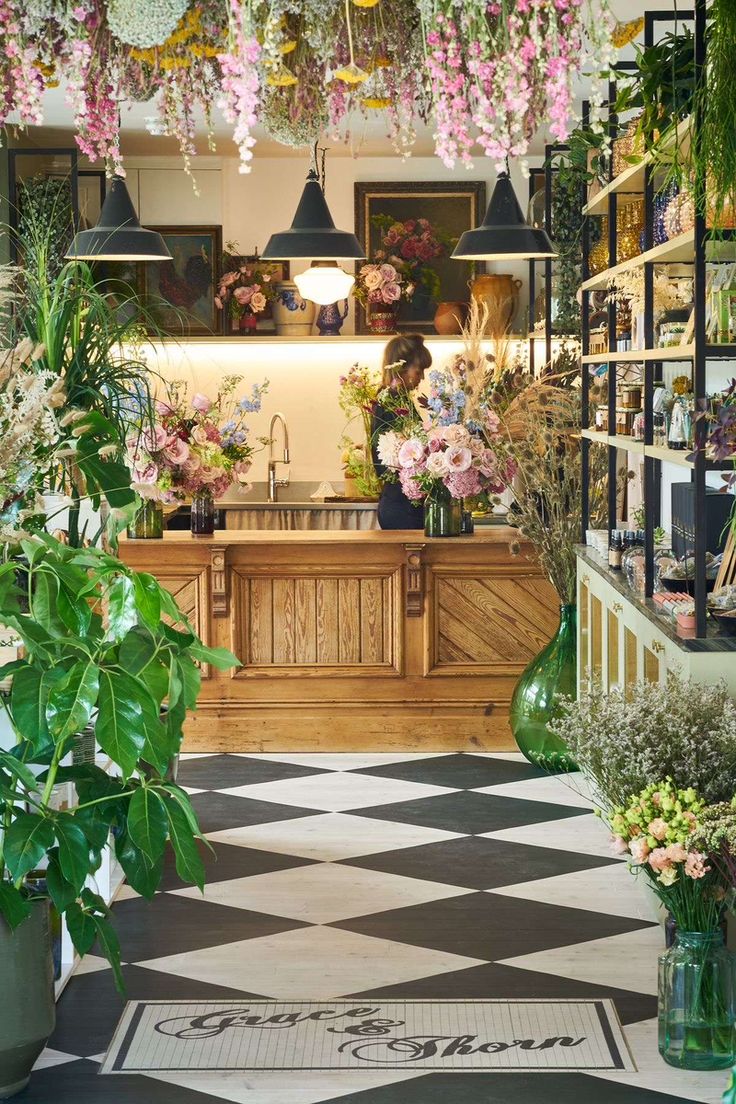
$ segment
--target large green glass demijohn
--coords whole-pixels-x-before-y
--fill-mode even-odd
[[[576,607],[573,603],[561,606],[559,627],[553,639],[530,663],[521,676],[513,694],[510,710],[510,724],[513,736],[520,750],[529,761],[547,771],[556,773],[573,771],[578,769],[562,740],[549,730],[549,722],[559,714],[559,699],[561,695],[576,697]]]

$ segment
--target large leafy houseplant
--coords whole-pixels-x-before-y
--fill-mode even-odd
[[[102,550],[72,548],[45,534],[21,540],[0,567],[0,622],[22,639],[25,655],[1,669],[0,677],[12,676],[12,690],[3,702],[17,742],[12,749],[0,751],[0,912],[13,930],[29,916],[37,882],[28,877],[42,866],[47,895],[66,920],[74,946],[82,956],[98,941],[121,986],[119,945],[105,903],[93,885],[105,848],[112,846],[131,887],[146,898],[152,897],[161,879],[167,843],[173,848],[177,872],[183,880],[203,887],[205,871],[195,839],[202,838],[187,794],[166,776],[169,764],[180,748],[186,712],[195,707],[200,684],[199,661],[225,668],[238,662],[229,651],[204,647],[167,591],[151,575],[135,572]],[[75,737],[91,724],[111,767],[69,762]],[[60,811],[53,807],[54,786],[63,782],[74,782],[79,800],[75,806]]]
[[[18,243],[20,251],[32,262],[20,272],[17,282],[15,314],[7,335],[9,343],[26,336],[40,352],[37,370],[62,381],[66,398],[65,423],[70,429],[70,446],[57,454],[55,468],[47,473],[46,489],[67,493],[72,501],[69,516],[69,542],[78,545],[85,534],[79,527],[80,502],[87,496],[97,510],[103,496],[113,509],[133,508],[135,498],[124,457],[126,433],[133,412],[141,423],[153,423],[150,371],[131,339],[144,323],[148,328],[151,320],[130,288],[124,300],[112,304],[105,284],[85,262],[69,262],[54,273],[54,245],[50,230],[29,217]]]

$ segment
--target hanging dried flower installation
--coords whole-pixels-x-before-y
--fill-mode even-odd
[[[533,133],[545,127],[552,140],[565,141],[573,120],[573,82],[584,67],[592,73],[591,114],[594,127],[603,95],[603,79],[613,58],[612,36],[616,23],[604,0],[318,0],[0,0],[0,124],[40,125],[43,90],[64,78],[79,147],[92,160],[104,160],[110,172],[120,172],[119,113],[127,101],[153,102],[150,130],[176,136],[186,159],[194,152],[195,123],[201,112],[209,124],[211,107],[216,102],[233,129],[243,172],[250,171],[256,123],[263,123],[275,139],[291,145],[308,145],[324,130],[344,137],[356,113],[382,113],[397,151],[410,153],[416,119],[434,119],[436,151],[446,165],[469,164],[476,148],[501,166],[507,157],[524,157]]]

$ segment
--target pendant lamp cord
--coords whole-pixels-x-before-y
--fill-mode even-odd
[[[326,185],[326,159],[327,147],[320,147],[317,139],[314,144],[312,156],[313,164],[314,169],[317,173],[320,185],[324,194]]]

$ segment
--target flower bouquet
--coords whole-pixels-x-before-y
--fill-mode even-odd
[[[380,376],[366,367],[354,364],[346,375],[340,377],[339,405],[348,419],[348,425],[359,419],[362,424],[362,441],[355,442],[347,432],[343,434],[340,443],[346,479],[346,494],[351,480],[359,497],[377,498],[380,492],[380,481],[375,470],[371,453],[372,433],[371,422],[376,396],[380,388]]]
[[[376,263],[364,264],[358,271],[354,288],[355,296],[365,309],[369,328],[375,333],[392,333],[395,329],[396,316],[400,300],[410,300],[416,288],[393,263]]]
[[[223,273],[220,279],[214,305],[219,309],[227,309],[233,326],[247,333],[253,333],[256,329],[258,315],[262,315],[276,295],[273,273],[267,266],[261,266],[227,253],[224,262],[236,262],[236,267]]]
[[[127,443],[129,463],[133,473],[133,488],[143,500],[173,505],[190,499],[193,505],[192,522],[198,510],[214,519],[214,501],[223,495],[234,482],[247,489],[253,454],[258,450],[248,442],[249,432],[245,419],[247,414],[260,411],[263,394],[267,391],[268,382],[253,385],[250,396],[237,400],[234,392],[243,377],[231,376],[225,378],[214,400],[198,392],[189,401],[183,386],[177,382],[169,386],[166,397],[156,401],[157,418],[153,426],[129,435]]]
[[[709,808],[693,787],[678,788],[669,776],[631,796],[624,805],[614,808],[610,820],[616,850],[631,857],[631,870],[646,877],[649,885],[675,922],[674,943],[659,959],[659,1050],[666,1062],[679,1068],[700,1069],[730,1068],[736,1055],[736,957],[724,947],[723,914],[733,895],[736,858],[730,849],[736,838],[734,809],[726,803]]]
[[[460,532],[461,500],[483,494],[496,494],[502,490],[513,475],[507,462],[499,459],[490,444],[495,432],[493,412],[487,411],[487,426],[464,419],[465,393],[450,372],[433,371],[430,375],[430,395],[423,401],[430,414],[430,426],[424,426],[411,411],[411,402],[400,391],[388,389],[380,394],[377,402],[393,412],[394,427],[379,436],[377,444],[378,457],[409,500],[425,504],[425,532],[430,536],[456,535]]]

